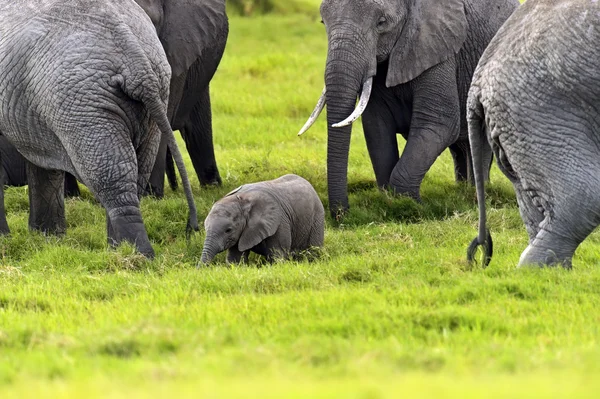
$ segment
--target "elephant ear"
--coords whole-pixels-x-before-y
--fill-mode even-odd
[[[390,54],[386,85],[390,87],[405,83],[415,78],[428,69],[456,54],[462,46],[467,36],[467,23],[464,6],[462,0],[414,0],[409,10],[406,22],[400,37],[396,43]]]
[[[238,250],[242,252],[249,250],[267,238],[274,235],[279,227],[281,219],[281,208],[271,195],[262,190],[253,190],[238,195],[246,220],[246,225],[242,232],[238,245]]]
[[[216,42],[223,39],[217,36],[222,34],[221,24],[226,22],[225,1],[175,0],[162,0],[164,10],[162,26],[159,30],[159,37],[163,46],[174,76],[179,76],[188,70],[194,62],[200,58],[204,50],[211,47]]]

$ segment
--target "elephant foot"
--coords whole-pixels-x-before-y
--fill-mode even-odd
[[[329,207],[331,218],[337,222],[341,222],[349,211],[349,205],[347,201],[343,202],[345,203],[339,203]]]
[[[65,207],[64,200],[64,183],[65,179],[64,172],[60,171],[43,169],[27,162],[27,171],[29,187],[28,193],[29,197],[30,212],[29,219],[29,228],[47,234],[61,235],[65,233],[66,229]]]
[[[583,239],[578,239],[565,235],[561,235],[549,230],[541,229],[520,256],[518,267],[529,266],[556,266],[560,265],[566,269],[571,269],[572,265],[572,258],[576,249]]]
[[[219,178],[218,179],[210,180],[200,180],[200,183],[201,187],[221,187],[222,185],[222,181],[219,176]]]
[[[43,219],[32,220],[30,217],[29,225],[29,229],[33,231],[39,231],[45,234],[59,235],[64,235],[66,231],[66,222],[64,218],[56,217],[46,217]]]
[[[552,267],[561,266],[568,270],[572,269],[572,261],[571,256],[561,256],[554,251],[546,248],[541,248],[530,245],[522,252],[517,268],[532,267]]]
[[[126,241],[135,245],[138,252],[150,259],[154,258],[155,254],[149,239],[138,208],[130,209],[128,214],[122,214],[110,216],[111,212],[107,212],[107,233],[109,246],[117,247],[121,242]]]
[[[401,196],[405,196],[411,198],[417,202],[421,204],[420,189],[420,185],[421,181],[420,179],[416,185],[414,182],[410,182],[406,179],[396,177],[392,176],[390,180],[389,187],[395,195]]]
[[[394,185],[388,184],[383,185],[378,185],[379,190],[386,193],[390,193],[395,196],[400,197],[407,197],[412,199],[418,203],[423,203],[420,196],[420,192],[419,188],[415,189],[408,189],[397,187],[392,186]]]
[[[246,251],[242,252],[237,249],[237,247],[233,247],[228,250],[228,251],[226,259],[227,264],[246,264],[248,263],[249,255],[249,251]]]
[[[419,188],[413,189],[409,189],[398,187],[392,186],[390,187],[394,195],[399,196],[407,197],[412,199],[418,203],[422,203],[422,200],[420,196],[420,192]]]
[[[222,186],[222,180],[219,173],[218,169],[215,164],[215,166],[204,169],[201,173],[198,173],[198,178],[201,186]]]
[[[455,163],[454,167],[455,179],[455,183],[468,183],[474,185],[474,179],[472,169],[470,166],[470,161],[469,163],[462,161],[464,162],[457,163],[456,157],[454,161]]]
[[[458,183],[468,183],[473,185],[474,183],[473,179],[469,179],[469,177],[461,174],[456,173],[458,174],[455,174],[455,182]]]
[[[1,217],[0,215],[0,236],[7,235],[11,234],[10,233],[10,229],[7,223],[6,218],[3,214]]]

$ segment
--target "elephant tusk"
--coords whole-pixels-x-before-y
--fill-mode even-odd
[[[325,105],[326,101],[326,88],[324,88],[315,108],[311,114],[309,118],[300,131],[299,130],[298,136],[302,135],[305,132],[313,125],[322,111]]]
[[[347,126],[351,124],[359,118],[365,110],[369,101],[372,89],[373,78],[371,77],[364,82],[362,92],[357,106],[351,115],[343,121],[332,125],[332,127],[336,128],[343,127]]]

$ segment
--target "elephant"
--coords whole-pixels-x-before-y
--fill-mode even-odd
[[[26,160],[8,140],[5,136],[0,136],[0,158],[2,170],[0,172],[2,174],[2,178],[0,182],[3,186],[22,186],[27,185],[26,164]]]
[[[28,162],[10,142],[5,136],[0,135],[0,157],[2,170],[0,171],[1,175],[0,181],[3,186],[14,186],[19,187],[27,185],[27,174],[26,170]],[[65,172],[64,193],[65,197],[79,196],[80,192],[76,178]]]
[[[221,185],[222,181],[216,162],[213,143],[211,103],[209,85],[216,71],[225,50],[229,27],[224,0],[135,0],[151,18],[172,69],[168,112],[168,116],[173,130],[179,130],[184,140],[193,165],[201,185]],[[169,183],[174,190],[178,186],[170,153],[167,147],[166,137],[162,137],[157,158],[150,179],[150,184],[145,188],[144,195],[150,194],[161,199],[164,194],[164,176],[166,170]],[[76,178],[66,173],[65,192],[67,196],[79,196],[79,190]],[[16,169],[17,165],[10,169]]]
[[[173,130],[179,130],[184,140],[193,165],[201,185],[221,185],[222,181],[216,162],[213,141],[211,101],[209,85],[219,65],[226,46],[229,28],[225,0],[135,0],[145,11],[151,17],[172,69],[168,115]],[[167,144],[163,136],[147,192],[159,198],[163,196],[165,169],[172,188],[177,186],[171,158],[167,151]]]
[[[517,0],[370,0],[323,0],[320,9],[328,38],[328,50],[325,71],[325,87],[315,109],[298,134],[304,133],[313,123],[326,105],[328,129],[327,150],[327,174],[329,206],[332,217],[341,217],[348,209],[347,178],[351,125],[361,115],[367,147],[378,186],[420,201],[420,186],[425,175],[439,155],[448,147],[453,157],[456,181],[473,181],[466,121],[466,99],[473,71],[481,54],[498,29],[519,4]],[[397,132],[406,139],[406,145],[400,157],[398,149]],[[491,148],[487,155],[491,166]],[[360,91],[359,104],[354,108]]]
[[[485,195],[482,168],[482,148],[486,143],[491,146],[500,170],[513,184],[521,217],[529,237],[529,244],[520,257],[519,266],[555,266],[572,267],[572,257],[578,246],[600,224],[600,110],[597,103],[600,98],[600,48],[591,44],[600,42],[600,5],[594,0],[528,0],[504,24],[483,54],[475,71],[468,99],[468,124],[479,209],[479,233],[467,250],[467,259],[473,263],[477,247],[483,247],[483,267],[491,261],[493,243],[486,225]]]
[[[227,263],[247,262],[250,251],[262,255],[270,262],[276,259],[286,259],[298,255],[300,251],[324,246],[324,208],[315,190],[307,180],[295,174],[288,174],[276,179],[243,185],[232,191],[214,204],[205,220],[206,237],[201,258],[202,263],[210,263],[218,253],[228,250]]]
[[[65,170],[84,182],[106,210],[108,242],[115,245],[123,241],[134,243],[138,251],[149,258],[155,256],[141,216],[139,197],[150,176],[162,136],[166,136],[181,176],[189,209],[188,229],[198,230],[197,214],[187,173],[167,116],[171,68],[149,17],[133,0],[77,0],[18,0],[0,4],[0,123],[0,132],[27,160],[27,176],[31,209],[29,228],[49,233],[63,233],[66,227],[63,190]],[[9,233],[3,206],[3,192],[0,188],[2,209],[0,232]]]

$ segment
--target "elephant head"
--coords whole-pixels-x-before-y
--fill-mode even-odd
[[[327,163],[329,204],[332,215],[348,209],[347,188],[347,174],[351,124],[360,116],[367,106],[378,64],[387,62],[385,85],[391,87],[409,82],[431,67],[449,58],[459,51],[467,35],[467,23],[462,0],[322,0],[321,14],[328,38],[328,50],[325,73],[325,88],[315,110],[299,134],[303,133],[313,124],[321,110],[327,105],[328,138]],[[361,91],[359,103],[355,110],[356,98]]]
[[[172,76],[177,77],[186,72],[195,61],[201,57],[203,51],[211,46],[215,39],[215,34],[222,34],[218,29],[211,29],[219,18],[226,18],[225,0],[135,0],[144,10],[151,19],[157,31],[160,40],[172,69]]]
[[[263,190],[255,190],[240,192],[242,186],[215,203],[205,220],[206,237],[201,258],[202,263],[210,263],[217,254],[237,245],[238,252],[246,252],[257,245],[267,238],[275,234],[281,221],[281,208],[270,194]]]

